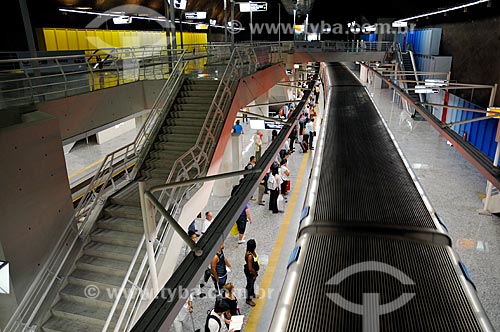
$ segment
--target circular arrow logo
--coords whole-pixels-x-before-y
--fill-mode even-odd
[[[241,22],[237,20],[234,20],[227,23],[226,29],[229,33],[234,34],[236,34],[242,31],[243,30],[243,26]]]
[[[398,298],[391,302],[380,305],[380,293],[363,293],[363,304],[354,303],[349,301],[337,293],[328,293],[325,295],[343,309],[356,314],[363,316],[363,331],[375,332],[379,331],[379,318],[380,316],[394,311],[402,307],[412,300],[416,293],[403,293]],[[405,285],[415,285],[414,281],[400,270],[390,265],[381,262],[373,261],[368,261],[356,264],[348,267],[339,272],[325,283],[328,285],[337,285],[347,278],[358,273],[370,271],[380,272],[388,274],[395,278]]]

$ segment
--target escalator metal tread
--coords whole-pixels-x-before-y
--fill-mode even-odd
[[[325,140],[326,144],[323,152],[315,214],[313,223],[335,220],[335,224],[356,225],[388,225],[435,230],[436,224],[433,219],[383,123],[365,90],[358,81],[357,84],[348,69],[334,70],[333,89],[334,98],[329,114]]]
[[[308,259],[302,260],[303,268],[298,281],[298,287],[291,305],[291,312],[286,331],[290,332],[321,331],[327,326],[329,331],[362,331],[363,323],[362,315],[345,310],[332,301],[326,294],[334,295],[339,294],[352,303],[363,304],[363,293],[379,293],[381,305],[394,301],[404,293],[414,293],[414,297],[404,305],[393,311],[379,316],[380,331],[437,331],[441,332],[474,331],[482,331],[468,298],[465,290],[461,285],[459,276],[454,268],[450,247],[433,245],[426,243],[367,236],[320,234],[310,236],[306,250],[300,254]],[[399,270],[411,279],[415,284],[404,284],[397,278],[386,273],[377,271],[357,272],[334,284],[326,284],[331,278],[344,269],[358,263],[373,261],[387,264]],[[373,332],[379,329],[368,329]]]

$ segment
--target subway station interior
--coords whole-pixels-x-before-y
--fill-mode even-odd
[[[157,332],[237,331],[252,332],[365,331],[500,331],[500,144],[500,3],[492,0],[449,0],[373,3],[333,3],[322,0],[237,1],[231,0],[16,0],[4,5],[14,23],[4,33],[0,62],[0,152],[3,160],[0,176],[0,332]]]

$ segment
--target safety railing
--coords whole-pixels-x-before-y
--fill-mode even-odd
[[[272,46],[252,47],[241,47],[235,48],[231,55],[229,62],[221,78],[210,108],[195,145],[176,160],[165,183],[177,182],[204,176],[208,170],[212,155],[216,147],[230,107],[237,84],[241,77],[250,74],[263,67],[281,61],[279,45]],[[137,318],[139,305],[151,292],[146,289],[148,277],[151,272],[147,263],[147,255],[144,255],[134,281],[130,280],[132,268],[137,264],[136,260],[141,257],[136,257],[131,263],[127,274],[118,293],[102,332],[110,331],[109,327],[114,325],[113,332],[128,331]],[[159,196],[158,201],[175,220],[179,216],[183,205],[190,193],[198,185],[187,185],[163,190]],[[173,233],[172,229],[166,222],[164,216],[157,216],[158,223],[152,237],[158,240],[156,248],[154,249],[156,262],[161,248],[165,248]],[[124,304],[120,314],[116,319],[116,310],[120,301]],[[125,289],[129,283],[133,285],[127,295]],[[144,244],[144,239],[139,246],[136,252],[140,251]],[[151,301],[154,296],[149,297]]]
[[[183,77],[187,61],[184,57],[184,53],[181,53],[177,62],[171,70],[169,78],[159,94],[146,121],[133,142],[107,155],[98,171],[92,180],[66,228],[43,268],[34,281],[12,317],[6,326],[5,331],[25,331],[30,328],[33,322],[53,285],[60,277],[59,275],[69,256],[78,241],[82,242],[86,239],[94,224],[106,197],[118,187],[122,187],[132,179],[137,170],[129,170],[133,166],[137,166],[137,159],[139,155],[146,155],[145,149],[149,148],[151,142],[167,114],[164,110],[169,108],[176,94],[176,90]],[[123,175],[118,183],[116,177],[119,173]]]
[[[82,53],[72,55],[0,60],[0,110],[20,106],[66,97],[142,80],[153,79],[166,79],[170,74],[172,67],[182,50],[173,50],[157,46],[148,47],[73,51],[71,53]]]

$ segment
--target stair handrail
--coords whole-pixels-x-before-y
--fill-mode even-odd
[[[167,179],[166,183],[183,179],[189,179],[189,171],[195,167],[196,173],[193,178],[200,176],[208,169],[211,154],[215,149],[226,115],[229,110],[236,84],[245,74],[249,74],[262,67],[272,63],[281,61],[281,57],[273,59],[273,54],[281,54],[278,44],[270,46],[250,47],[237,47],[232,51],[230,59],[221,78],[216,92],[195,145],[175,161]],[[129,307],[135,294],[135,288],[128,294],[113,332],[125,331],[136,315],[139,308],[138,304],[145,295],[143,288],[147,279],[144,277],[138,296],[129,312]],[[174,218],[181,213],[182,201],[196,185],[164,190],[160,193],[159,202],[164,206],[170,208],[170,213]],[[128,273],[122,284],[122,288],[114,302],[113,309],[109,312],[105,327],[101,332],[107,332],[126,285],[126,281],[131,277]],[[155,252],[155,260],[157,257],[158,248],[165,247],[165,241],[171,238],[168,234],[172,234],[171,229],[168,224],[164,227]],[[148,255],[144,255],[134,284],[138,281],[141,275],[149,275],[149,267],[146,263]],[[165,219],[161,217],[158,223],[157,230],[161,230]],[[124,330],[120,329],[128,311],[129,315]],[[130,263],[132,268],[136,263],[138,257]],[[184,165],[183,161],[189,158],[188,163]]]
[[[396,50],[396,54],[398,67],[399,67],[401,72],[405,71],[402,55],[401,45],[399,43],[395,43]],[[405,75],[400,74],[396,71],[394,75],[395,75],[395,79],[397,80],[399,74],[399,79],[402,81],[398,81],[398,85],[401,85],[404,91],[408,91],[408,86],[406,81],[405,83],[404,77]],[[405,106],[408,113],[411,113],[410,105],[405,101],[403,99],[403,105]]]
[[[85,240],[90,232],[97,216],[96,205],[103,205],[105,194],[109,195],[108,186],[112,186],[111,193],[118,187],[122,187],[133,179],[128,169],[137,165],[137,157],[145,148],[149,148],[151,138],[159,129],[168,112],[163,112],[168,103],[172,103],[175,96],[175,87],[183,77],[183,73],[186,65],[184,57],[185,52],[182,51],[170,74],[169,78],[158,95],[147,119],[133,142],[108,154],[105,158],[75,210],[71,219],[49,257],[28,290],[4,329],[5,332],[23,331],[30,327],[44,301],[55,282],[59,277],[58,275],[65,264],[71,251],[79,240]],[[118,185],[115,181],[115,175],[125,172],[125,180]]]

